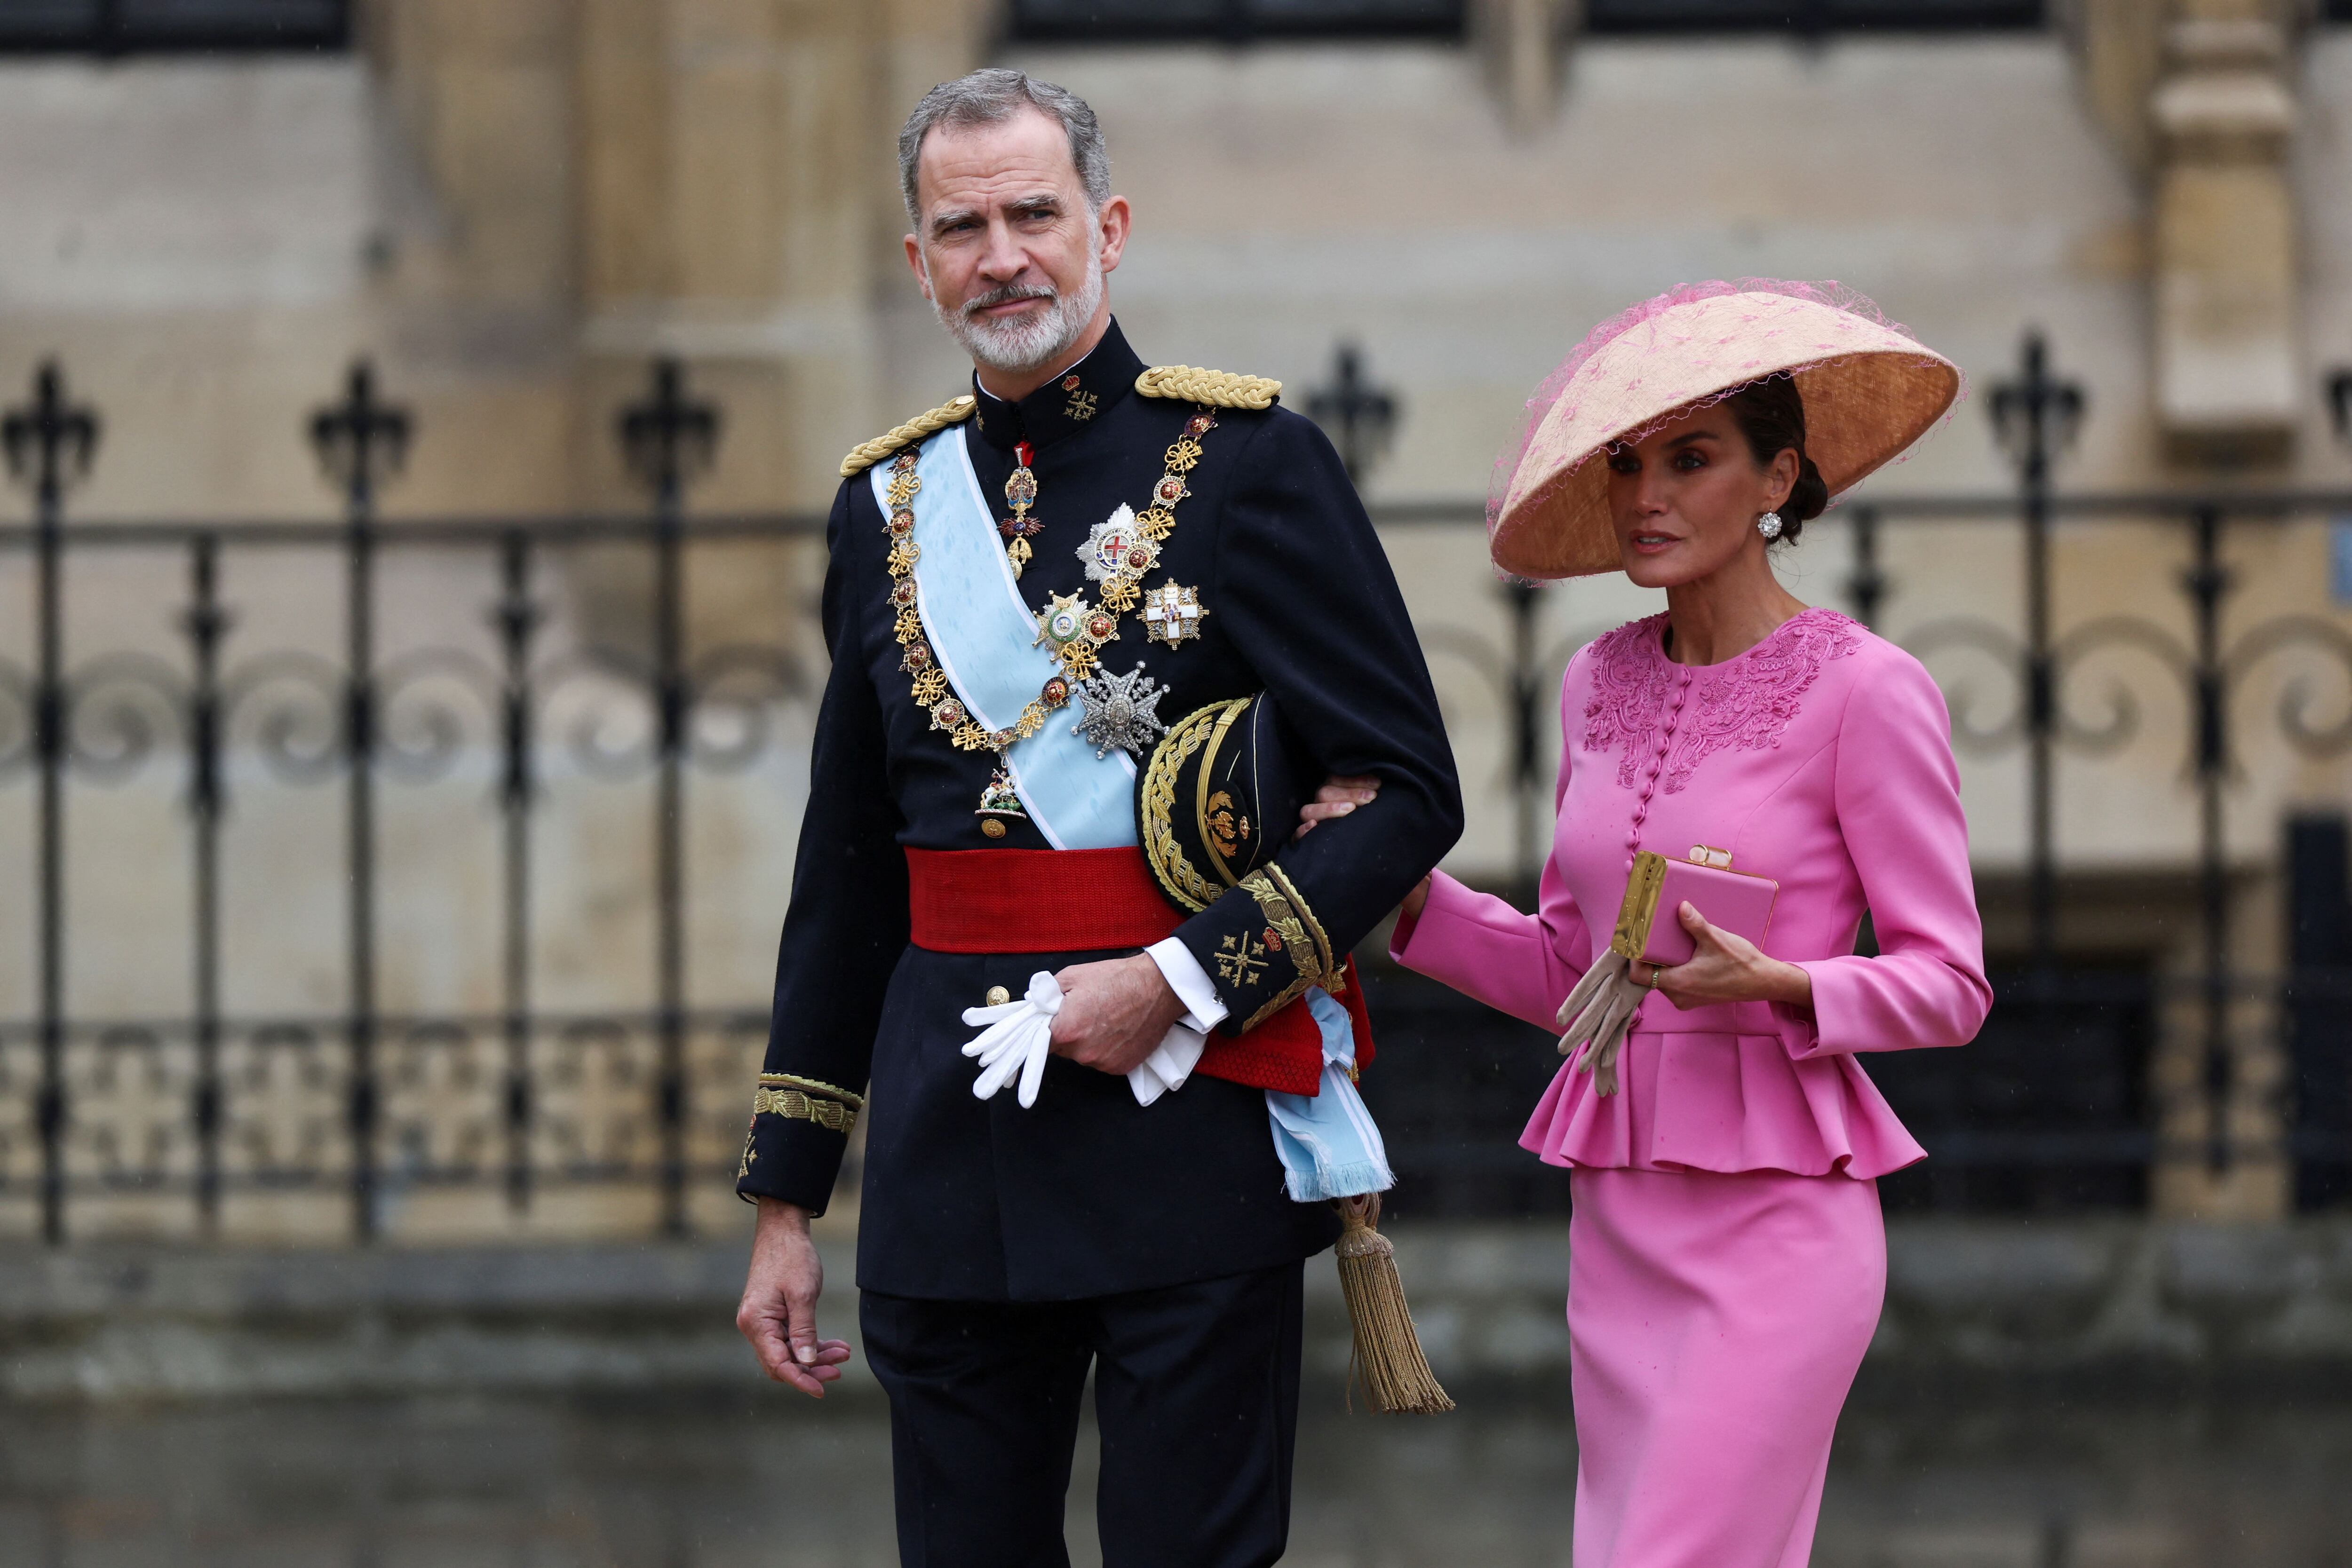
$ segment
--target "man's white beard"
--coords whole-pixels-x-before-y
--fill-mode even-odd
[[[1056,296],[1048,287],[1024,287],[989,291],[952,312],[934,301],[934,309],[944,328],[981,367],[1014,375],[1030,371],[1051,362],[1078,341],[1101,304],[1106,286],[1098,243],[1090,246],[1087,278],[1076,293]],[[1024,297],[1049,299],[1047,308],[1024,318],[999,321],[970,314],[972,308]]]

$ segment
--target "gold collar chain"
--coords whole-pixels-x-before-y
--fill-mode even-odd
[[[1174,507],[1191,494],[1186,478],[1203,455],[1200,438],[1218,423],[1204,405],[1197,408],[1181,434],[1164,454],[1165,470],[1143,512],[1133,515],[1132,532],[1109,540],[1100,524],[1088,546],[1105,540],[1106,550],[1089,554],[1089,575],[1102,580],[1098,605],[1089,604],[1083,594],[1051,595],[1046,609],[1036,613],[1039,643],[1046,643],[1060,667],[1008,727],[992,731],[980,725],[953,692],[931,649],[912,573],[920,555],[911,502],[921,487],[916,448],[902,450],[892,463],[886,528],[892,540],[887,559],[897,642],[902,646],[901,671],[910,675],[913,699],[929,713],[933,729],[947,731],[959,750],[988,750],[1001,758],[1013,746],[1039,733],[1050,714],[1068,704],[1073,685],[1096,673],[1103,645],[1118,639],[1118,620],[1142,600],[1140,579],[1155,567],[1175,524]],[[983,829],[993,838],[1004,835],[1003,818],[1024,816],[1008,774],[1001,766],[982,799]],[[1177,643],[1153,625],[1150,638]]]

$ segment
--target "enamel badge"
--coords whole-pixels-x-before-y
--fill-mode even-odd
[[[1209,612],[1201,605],[1196,589],[1170,582],[1147,591],[1142,597],[1140,615],[1150,641],[1163,643],[1171,647],[1201,636],[1200,621]]]
[[[1159,546],[1140,530],[1132,508],[1122,503],[1109,517],[1091,528],[1087,539],[1076,549],[1090,581],[1105,582],[1120,576],[1139,577],[1150,570],[1157,561]]]
[[[1005,837],[1010,821],[1027,820],[1027,812],[1008,771],[1000,767],[993,774],[976,811],[984,835],[992,839]]]

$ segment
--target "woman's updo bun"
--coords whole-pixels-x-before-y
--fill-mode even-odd
[[[1789,497],[1779,509],[1783,524],[1779,543],[1796,543],[1805,521],[1825,511],[1830,497],[1825,484],[1805,448],[1806,428],[1803,401],[1793,378],[1784,374],[1749,384],[1725,400],[1759,465],[1769,464],[1781,451],[1794,449],[1799,458],[1799,474]]]

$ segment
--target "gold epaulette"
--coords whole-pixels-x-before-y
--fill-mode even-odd
[[[1271,406],[1281,391],[1281,382],[1266,378],[1179,365],[1150,367],[1138,377],[1134,387],[1143,396],[1181,400],[1214,407],[1263,410]]]
[[[971,416],[976,411],[976,399],[967,393],[916,417],[883,435],[857,445],[844,459],[838,471],[843,478],[850,477],[904,447]]]

